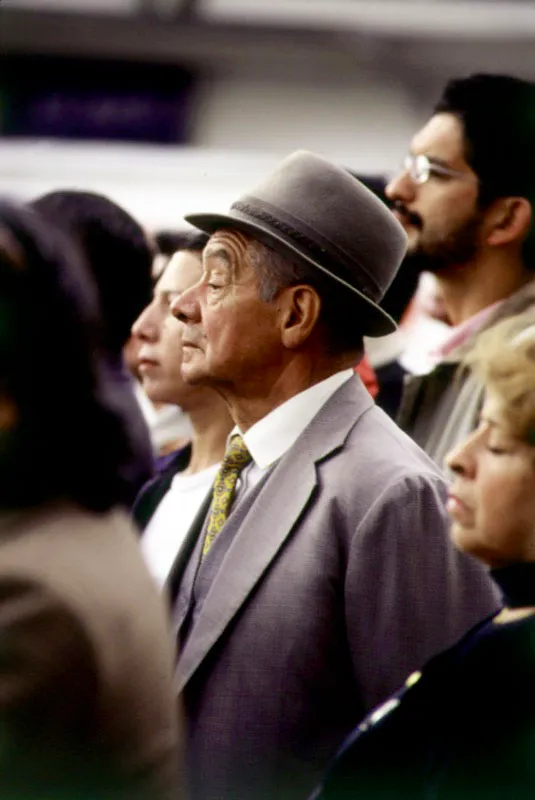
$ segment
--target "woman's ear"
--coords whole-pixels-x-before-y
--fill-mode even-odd
[[[528,232],[532,218],[532,208],[528,199],[523,197],[505,197],[498,200],[493,204],[487,213],[487,231],[486,242],[489,246],[498,247],[514,242],[522,242]]]
[[[321,308],[321,300],[316,290],[306,284],[289,287],[282,292],[279,301],[279,319],[282,344],[289,349],[295,349],[302,345],[311,335],[319,319]]]

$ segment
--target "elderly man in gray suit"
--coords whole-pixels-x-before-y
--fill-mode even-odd
[[[386,334],[396,326],[378,305],[405,252],[405,234],[384,205],[354,177],[312,153],[300,151],[287,158],[263,184],[233,204],[229,213],[188,216],[189,222],[212,235],[205,250],[202,280],[173,301],[172,312],[183,324],[183,376],[188,382],[212,386],[225,397],[236,425],[212,494],[175,566],[171,584],[180,650],[176,677],[186,708],[193,798],[205,800],[275,800],[306,797],[337,746],[365,713],[398,686],[406,675],[498,607],[498,597],[485,571],[450,545],[444,511],[445,481],[431,461],[375,404],[352,369],[362,355],[362,337]]]

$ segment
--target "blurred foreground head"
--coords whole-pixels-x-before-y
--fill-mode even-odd
[[[58,499],[70,500],[88,509],[105,510],[123,499],[124,487],[119,468],[130,455],[122,417],[117,413],[106,383],[101,376],[98,358],[101,340],[97,293],[75,245],[66,235],[34,211],[0,200],[0,467],[2,474],[0,489],[0,507],[26,507]]]
[[[60,190],[43,195],[31,204],[40,213],[70,234],[79,243],[96,285],[105,326],[106,338],[104,343],[112,352],[120,353],[130,335],[131,326],[152,298],[152,266],[154,255],[153,249],[143,229],[131,215],[113,201],[101,195],[90,192],[70,190]]]

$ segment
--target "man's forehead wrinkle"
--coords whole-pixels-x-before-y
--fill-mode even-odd
[[[219,245],[219,243],[214,243],[212,247],[208,246],[207,247],[203,255],[203,264],[209,259],[217,259],[223,262],[228,265],[230,264],[230,261],[228,253],[226,249]]]
[[[236,256],[241,256],[245,254],[248,248],[249,242],[249,238],[238,230],[222,229],[213,234],[209,242],[206,247],[207,254],[211,255],[221,248],[229,250]]]

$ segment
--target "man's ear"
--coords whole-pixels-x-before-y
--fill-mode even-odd
[[[302,345],[311,335],[318,321],[321,309],[321,300],[316,290],[306,284],[288,287],[283,291],[279,299],[279,321],[282,344],[289,349],[295,349]]]
[[[522,242],[529,229],[532,218],[532,208],[528,199],[523,197],[504,197],[494,202],[487,213],[487,230],[486,243],[493,247],[506,245],[512,242]]]

